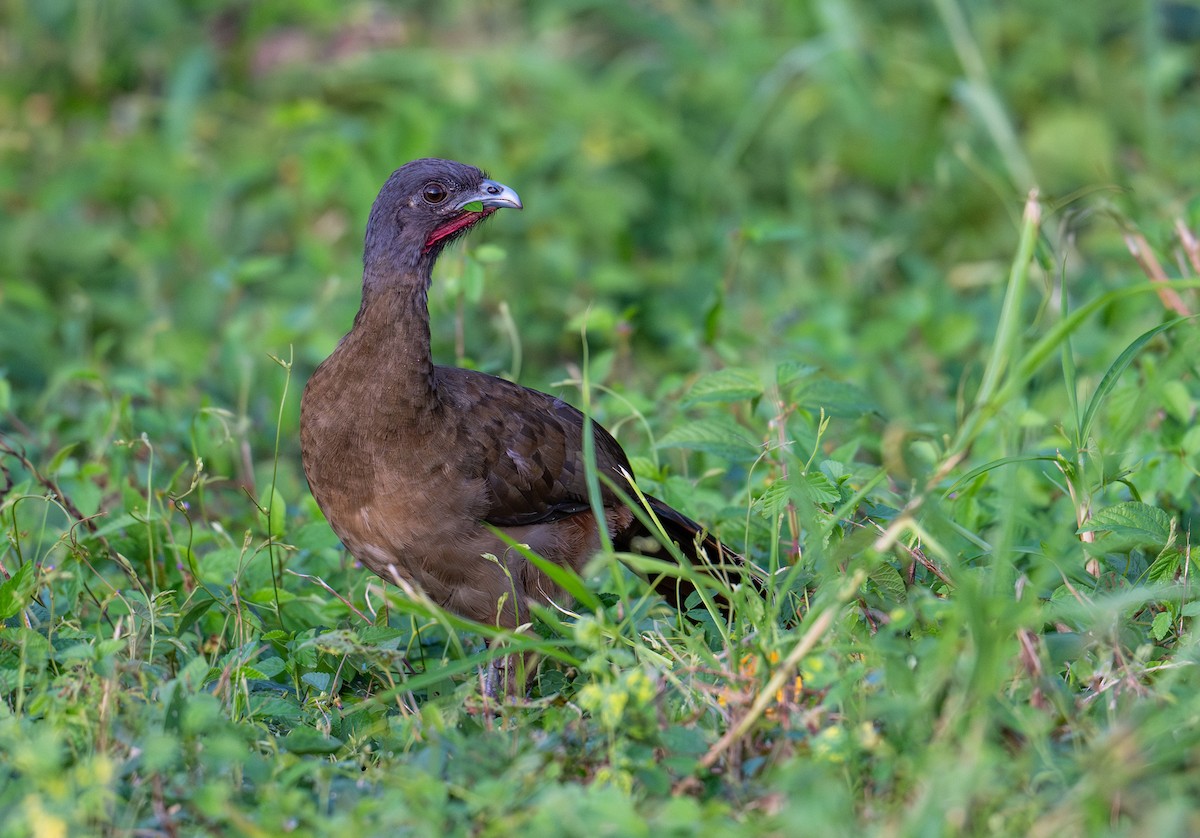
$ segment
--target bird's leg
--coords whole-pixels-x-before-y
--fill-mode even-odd
[[[538,655],[535,651],[518,652],[497,657],[488,662],[481,672],[481,689],[484,695],[494,699],[504,698],[513,700],[528,696],[529,680],[536,670]]]

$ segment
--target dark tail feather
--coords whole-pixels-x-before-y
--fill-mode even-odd
[[[699,524],[655,497],[645,496],[649,509],[661,524],[666,533],[693,565],[706,573],[723,579],[732,585],[749,582],[761,591],[761,584],[746,559],[720,542]],[[671,560],[671,553],[658,541],[659,535],[650,531],[636,522],[632,530],[618,547],[655,558]],[[656,591],[678,609],[682,609],[695,586],[688,581],[670,576],[664,576],[655,582]],[[726,605],[723,597],[717,597],[718,605]]]

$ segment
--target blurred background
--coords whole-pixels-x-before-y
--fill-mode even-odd
[[[0,422],[47,453],[77,442],[80,460],[101,456],[109,441],[146,436],[173,469],[202,453],[214,472],[251,481],[271,466],[277,417],[281,425],[281,474],[288,498],[303,495],[295,438],[300,386],[348,327],[358,304],[362,228],[377,189],[396,166],[423,155],[475,163],[520,192],[526,211],[502,214],[441,261],[431,302],[436,355],[578,398],[560,384],[581,362],[585,322],[595,379],[617,389],[635,409],[661,413],[695,373],[728,365],[767,370],[784,361],[806,364],[866,392],[885,422],[944,430],[991,337],[1027,190],[1037,184],[1048,209],[1042,257],[1048,279],[1032,316],[1061,309],[1055,281],[1060,270],[1075,301],[1141,276],[1121,237],[1135,218],[1153,246],[1167,245],[1176,216],[1194,222],[1200,165],[1200,4],[1167,2],[1063,4],[1033,2],[649,2],[192,2],[157,0],[7,0],[0,48]],[[1145,294],[1101,317],[1075,336],[1084,371],[1101,370],[1130,339],[1162,318],[1160,304]],[[600,412],[610,422],[627,407],[602,401]],[[291,380],[272,356],[293,362]]]

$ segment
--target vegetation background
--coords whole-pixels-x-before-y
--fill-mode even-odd
[[[793,2],[556,0],[382,3],[9,0],[0,9],[0,691],[0,836],[141,835],[1195,834],[1200,831],[1200,681],[1189,558],[1200,509],[1196,299],[1200,164],[1200,5],[1190,2]],[[524,213],[502,213],[440,264],[432,301],[435,353],[589,405],[633,455],[642,483],[709,523],[762,566],[783,570],[765,601],[739,590],[727,617],[699,600],[686,621],[671,613],[614,556],[599,556],[571,614],[543,611],[536,628],[544,662],[528,699],[496,707],[479,694],[490,633],[383,587],[342,552],[305,489],[297,445],[298,391],[356,312],[361,233],[378,185],[403,161],[433,154],[478,164],[522,194]]]

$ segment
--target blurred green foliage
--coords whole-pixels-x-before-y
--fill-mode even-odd
[[[1200,7],[1191,2],[793,2],[557,0],[328,3],[158,0],[9,0],[0,9],[0,435],[0,528],[0,812],[0,835],[151,832],[437,834],[793,834],[1097,834],[1196,833],[1196,597],[1188,586],[1192,529],[1200,516],[1196,325],[1170,321],[1127,246],[1139,232],[1173,275],[1194,275],[1173,225],[1197,228],[1200,175]],[[696,625],[674,623],[611,561],[589,582],[605,607],[571,620],[544,613],[535,645],[547,659],[528,707],[483,706],[471,673],[492,654],[450,616],[377,589],[341,550],[306,493],[296,443],[298,389],[347,328],[357,308],[362,230],[374,193],[396,166],[425,155],[476,163],[521,194],[525,211],[501,214],[440,263],[431,300],[435,354],[577,400],[585,328],[596,415],[616,430],[647,485],[677,499],[764,565],[792,565],[788,590],[765,605],[744,597],[730,626],[696,609]],[[837,616],[788,684],[768,681],[825,607]],[[715,764],[702,762],[763,694],[771,704]],[[1042,225],[1022,224],[1025,197],[1039,187]],[[838,592],[849,573],[866,580],[851,595]],[[1032,229],[1031,259],[1013,256]]]

